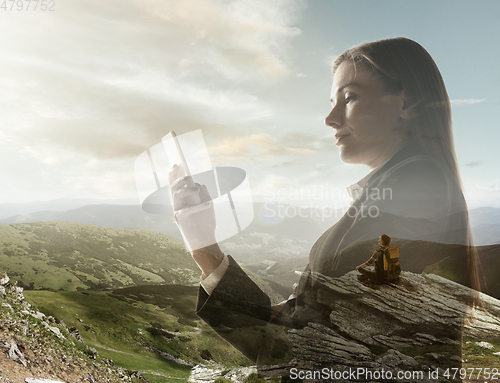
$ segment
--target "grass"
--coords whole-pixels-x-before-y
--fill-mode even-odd
[[[483,349],[475,344],[481,340],[468,337],[464,337],[463,344],[463,361],[464,359],[463,368],[497,368],[497,371],[500,372],[500,355],[494,355],[495,352],[500,352],[500,338],[488,339],[487,342],[493,345],[493,349]],[[500,375],[496,378],[499,379]]]
[[[168,360],[149,350],[155,348],[183,360],[190,360],[196,363],[210,364],[215,362],[228,368],[247,365],[252,365],[250,361],[220,338],[217,334],[194,314],[197,288],[186,286],[139,286],[109,291],[43,291],[37,290],[25,291],[26,300],[46,314],[55,317],[57,321],[63,320],[67,327],[77,327],[86,344],[97,349],[100,356],[113,360],[117,366],[140,371],[152,382],[173,382],[186,381],[191,368]],[[211,360],[205,360],[202,356],[207,357],[207,350]]]
[[[32,282],[35,289],[49,288],[57,290],[97,289],[118,288],[126,286],[164,283],[171,284],[197,285],[199,271],[186,250],[182,241],[162,234],[145,230],[124,230],[77,223],[57,221],[22,224],[0,224],[0,262],[3,268],[9,275],[28,287]]]

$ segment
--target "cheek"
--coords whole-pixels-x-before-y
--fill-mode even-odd
[[[351,128],[357,133],[368,136],[378,136],[391,130],[397,121],[397,116],[392,105],[386,105],[374,103],[370,105],[353,105],[353,107],[346,111],[346,117]]]

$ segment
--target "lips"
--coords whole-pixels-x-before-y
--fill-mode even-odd
[[[334,137],[335,137],[336,141],[336,144],[339,144],[342,140],[351,135],[350,133],[343,133],[345,134],[336,133]]]

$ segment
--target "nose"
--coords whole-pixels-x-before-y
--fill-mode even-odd
[[[343,121],[343,117],[340,106],[337,102],[333,107],[331,111],[325,119],[325,125],[337,129],[342,125]]]

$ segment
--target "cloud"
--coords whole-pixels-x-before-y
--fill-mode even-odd
[[[487,185],[487,186],[485,189],[488,191],[497,193],[500,192],[500,180],[497,180],[493,182]]]
[[[239,160],[244,160],[254,162],[261,162],[277,156],[290,156],[299,157],[308,156],[316,153],[315,149],[293,146],[284,146],[281,142],[277,143],[278,140],[267,134],[253,134],[248,136],[228,137],[223,140],[216,145],[210,146],[209,153],[214,164],[218,164],[231,162]]]
[[[487,100],[485,99],[452,99],[451,102],[452,106],[466,106],[481,103]]]
[[[270,117],[273,112],[251,92],[255,84],[276,81],[293,75],[287,56],[289,40],[301,32],[292,25],[303,1],[285,0],[273,2],[242,0],[233,1],[213,0],[118,0],[105,2],[94,0],[83,2],[69,0],[59,5],[57,11],[43,18],[31,13],[2,20],[4,32],[0,38],[3,47],[0,74],[3,130],[12,144],[26,149],[41,159],[49,151],[82,153],[104,159],[117,158],[133,158],[146,148],[160,141],[162,136],[171,129],[181,133],[200,128],[218,135],[228,133],[229,127]]]
[[[465,166],[470,167],[476,167],[484,165],[484,163],[480,161],[472,161],[474,162],[470,162],[465,165]]]

